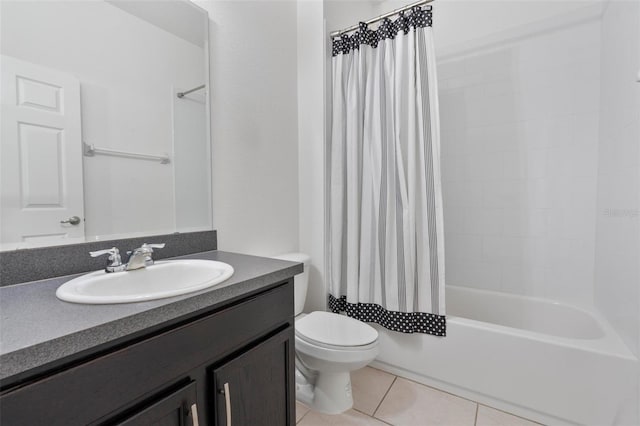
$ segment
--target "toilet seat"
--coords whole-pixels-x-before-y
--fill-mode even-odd
[[[295,338],[299,340],[300,342],[319,349],[325,349],[333,351],[342,352],[356,352],[366,351],[370,349],[377,348],[378,343],[375,341],[371,344],[359,346],[337,346],[315,341],[300,335],[296,333]]]
[[[295,331],[296,337],[310,344],[329,349],[342,350],[363,350],[377,343],[378,333],[374,328],[362,322],[346,316],[328,312],[316,311],[295,320]]]

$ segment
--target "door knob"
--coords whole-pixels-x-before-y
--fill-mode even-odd
[[[76,225],[80,224],[81,220],[78,216],[72,216],[66,220],[60,221],[61,224],[65,224]]]

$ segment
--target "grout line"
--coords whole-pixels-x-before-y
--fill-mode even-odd
[[[518,415],[513,413],[496,408],[486,404],[482,404],[479,402],[445,390],[419,382],[415,380],[406,377],[400,376],[396,376],[403,378],[403,379],[421,386],[446,394],[471,402],[475,403],[478,407],[481,405],[504,413],[524,420],[542,425],[542,424],[530,419]],[[477,418],[477,412],[480,410],[477,407],[476,412],[476,420]]]
[[[377,421],[386,425],[393,426],[392,424],[380,419],[374,417],[368,416],[371,418]]]
[[[373,416],[366,413],[355,408],[352,408],[352,410],[357,412],[367,417],[390,426],[394,426],[392,424],[387,422],[387,421],[374,417]]]
[[[483,406],[492,410],[498,411],[503,413],[532,423],[537,424],[542,426],[543,424],[527,418],[525,417],[520,416],[516,414],[500,409],[484,404],[477,402],[478,406]]]
[[[376,407],[374,411],[371,416],[374,417],[382,403],[387,396],[389,392],[395,383],[398,378],[399,377],[394,375],[394,378],[392,382]]]
[[[300,423],[306,416],[311,410],[310,408],[305,406],[306,409],[307,407],[307,410],[303,416],[302,414],[302,418],[301,416],[300,419],[296,421],[296,425]]]
[[[367,368],[374,369],[374,370],[385,373],[392,376],[396,376],[396,375],[385,370],[375,367],[369,366],[369,365],[364,368]]]
[[[477,406],[483,405],[484,406],[504,413],[539,425],[544,426],[543,424],[519,415],[500,409],[491,406],[486,404],[482,404],[479,402],[474,400],[439,388],[419,382],[416,380],[389,372],[389,371],[374,367],[368,367],[373,368],[395,376],[416,384],[420,386],[424,387],[465,400],[477,404]],[[478,407],[476,410],[476,418],[477,416]],[[379,403],[378,409],[380,405]],[[395,384],[395,378],[394,381]]]
[[[403,378],[403,379],[424,387],[435,390],[436,391],[447,394],[455,397],[461,399],[478,404],[479,404],[478,401],[473,400],[462,396],[442,389],[429,385],[419,382],[416,380],[411,379],[403,376],[396,376]]]
[[[392,426],[394,425],[375,416],[377,412],[384,401],[398,378],[402,378],[417,385],[435,390],[436,391],[451,395],[455,397],[475,403],[476,407],[473,426],[477,426],[479,412],[479,408],[481,405],[524,420],[537,424],[542,425],[526,418],[486,405],[470,399],[465,398],[460,396],[407,378],[395,375],[384,370],[377,369],[381,371],[394,376],[393,380],[373,412],[371,415],[352,407],[354,411],[387,425]],[[298,424],[313,410],[306,406],[307,410],[303,416],[295,423]]]

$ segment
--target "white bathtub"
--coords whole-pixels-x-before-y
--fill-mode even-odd
[[[374,365],[402,376],[548,424],[564,424],[611,425],[621,405],[636,394],[638,362],[605,320],[596,313],[561,303],[488,291],[448,286],[446,292],[447,316],[447,337],[443,338],[414,334],[393,333],[379,327],[381,352]]]

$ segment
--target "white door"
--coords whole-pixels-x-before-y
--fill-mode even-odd
[[[69,74],[19,60],[13,57],[1,56],[1,129],[0,152],[0,240],[4,248],[13,245],[22,246],[64,243],[67,239],[84,238],[84,220],[81,127],[80,86],[78,79]]]

